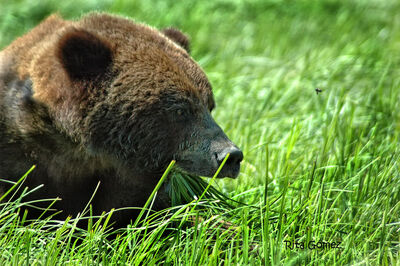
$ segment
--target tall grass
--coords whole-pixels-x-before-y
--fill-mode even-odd
[[[213,115],[229,136],[244,150],[245,158],[239,179],[217,181],[217,187],[233,199],[244,203],[231,208],[222,205],[219,210],[205,202],[193,202],[158,214],[148,213],[144,222],[118,232],[114,231],[107,222],[110,213],[105,213],[103,219],[90,225],[89,230],[77,229],[75,217],[61,223],[45,217],[30,224],[17,214],[23,204],[19,199],[0,205],[0,263],[55,264],[105,263],[206,265],[229,264],[240,265],[317,263],[334,264],[383,264],[399,265],[400,231],[399,113],[398,106],[400,91],[400,3],[396,1],[330,0],[290,1],[276,0],[198,1],[71,1],[64,3],[48,0],[37,3],[22,0],[3,2],[0,8],[0,46],[4,47],[17,36],[27,31],[48,14],[57,11],[69,18],[76,18],[88,10],[100,10],[121,14],[158,27],[176,26],[191,36],[193,56],[206,71],[214,88],[217,105]],[[109,233],[116,235],[115,240],[108,240]],[[200,204],[205,208],[192,208],[194,204]],[[316,94],[316,87],[323,91]]]

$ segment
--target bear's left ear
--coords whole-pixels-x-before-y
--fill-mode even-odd
[[[95,78],[105,73],[109,68],[112,63],[112,52],[111,45],[106,41],[95,35],[84,30],[73,28],[63,34],[59,40],[56,55],[68,74],[72,79],[82,79],[86,80]]]
[[[167,28],[162,30],[161,31],[161,32],[177,44],[183,48],[189,53],[190,51],[190,42],[188,37],[180,31],[174,28]]]

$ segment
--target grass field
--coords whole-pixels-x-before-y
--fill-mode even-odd
[[[217,180],[217,187],[231,197],[246,204],[229,211],[223,207],[199,215],[197,209],[182,207],[169,219],[148,217],[147,223],[126,230],[113,240],[104,239],[110,232],[103,229],[107,217],[86,231],[75,228],[73,221],[59,223],[46,219],[25,225],[17,214],[20,201],[0,205],[0,264],[126,264],[231,265],[308,264],[367,264],[400,265],[400,116],[398,111],[400,98],[400,2],[393,0],[309,0],[293,1],[273,0],[191,1],[60,1],[46,0],[36,4],[29,0],[12,1],[2,0],[0,11],[0,48],[4,47],[16,37],[29,30],[49,14],[57,11],[67,18],[77,18],[83,13],[93,10],[100,10],[124,15],[157,27],[176,26],[192,37],[192,55],[206,71],[214,89],[217,107],[213,114],[228,136],[242,148],[245,156],[241,173],[237,180]],[[181,226],[187,220],[193,220],[194,226]]]

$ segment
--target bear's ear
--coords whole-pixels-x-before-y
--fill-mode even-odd
[[[183,48],[189,53],[190,51],[190,42],[188,37],[180,31],[174,28],[167,28],[162,30],[161,31],[161,32],[177,44]]]
[[[68,74],[72,79],[93,79],[105,73],[112,63],[112,52],[111,45],[106,41],[93,34],[83,30],[74,28],[68,31],[59,39],[56,55]]]

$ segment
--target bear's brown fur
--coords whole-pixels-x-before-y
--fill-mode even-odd
[[[0,53],[0,178],[14,179],[23,175],[34,163],[37,167],[25,182],[30,187],[45,184],[31,197],[62,197],[57,206],[67,214],[76,214],[84,208],[99,181],[100,185],[93,202],[95,214],[115,208],[131,206],[142,206],[170,161],[174,159],[182,170],[196,175],[211,176],[227,153],[232,153],[220,176],[237,177],[243,155],[239,149],[229,140],[210,115],[214,102],[211,87],[203,71],[190,56],[188,38],[178,30],[169,28],[162,31],[119,17],[95,12],[77,21],[65,21],[55,14],[51,16],[27,34],[17,39]],[[116,220],[122,224],[128,223],[133,213],[117,213]],[[168,200],[162,199],[155,204],[160,208],[168,206]],[[0,183],[0,187],[7,188],[6,184]]]

